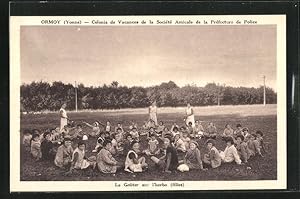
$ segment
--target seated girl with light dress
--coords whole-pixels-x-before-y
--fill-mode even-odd
[[[30,150],[31,144],[32,134],[30,130],[26,129],[23,131],[23,136],[22,141],[23,147],[26,149],[24,150],[29,152]]]
[[[151,155],[155,155],[159,154],[160,150],[158,146],[159,144],[158,139],[157,141],[156,136],[155,134],[151,134],[150,136],[150,140],[148,142],[148,149],[147,149],[143,151],[146,155],[151,156]]]
[[[126,157],[125,162],[125,166],[124,170],[131,173],[139,172],[143,172],[147,167],[148,169],[148,163],[147,165],[145,157],[141,157],[139,156],[140,150],[140,146],[138,142],[134,141],[133,140],[131,147],[131,151],[130,149]]]
[[[182,139],[181,138],[179,134],[176,134],[174,138],[174,145],[176,149],[179,153],[183,153],[186,152],[186,146]]]
[[[85,150],[86,146],[86,144],[82,141],[81,140],[78,144],[78,146],[73,152],[71,162],[70,172],[74,171],[73,170],[73,169],[82,170],[89,168],[87,167],[91,167],[94,169],[96,165],[96,157],[94,156],[90,156],[92,157],[86,158]]]

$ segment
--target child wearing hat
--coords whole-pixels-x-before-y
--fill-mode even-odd
[[[234,141],[233,138],[230,137],[226,139],[226,147],[224,151],[220,153],[221,158],[224,163],[230,163],[234,161],[238,164],[240,165],[241,164],[241,160],[238,154],[237,150],[234,145]]]
[[[203,166],[201,158],[201,154],[200,152],[198,143],[195,141],[191,141],[188,149],[183,161],[185,165],[187,165],[188,170],[199,170],[197,169],[203,170]],[[179,165],[178,170],[180,170],[180,166]],[[183,166],[182,168],[184,168]]]
[[[206,142],[207,147],[209,151],[207,155],[206,153],[204,156],[203,163],[204,163],[212,168],[216,168],[220,166],[222,160],[218,150],[215,146],[215,140],[211,139],[208,139]]]

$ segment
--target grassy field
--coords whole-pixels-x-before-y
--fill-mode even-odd
[[[79,180],[83,181],[87,180],[102,181],[129,180],[272,180],[276,179],[277,173],[277,128],[276,105],[269,105],[265,106],[259,105],[248,105],[244,106],[197,107],[194,108],[196,119],[203,121],[203,126],[206,127],[210,121],[214,122],[220,135],[222,133],[226,123],[231,124],[233,128],[238,122],[244,126],[249,128],[251,133],[257,130],[264,132],[264,140],[266,144],[267,151],[264,157],[255,157],[251,159],[247,165],[224,164],[220,167],[216,169],[210,169],[207,171],[192,171],[184,173],[177,172],[170,174],[160,172],[156,170],[152,162],[148,158],[149,167],[148,171],[134,175],[121,171],[114,176],[109,174],[103,174],[98,171],[86,170],[88,171],[77,171],[70,175],[65,175],[65,171],[57,168],[53,162],[34,162],[29,153],[21,149],[21,180],[28,181],[42,181]],[[91,123],[98,119],[103,123],[108,120],[114,125],[118,122],[122,122],[125,129],[129,127],[130,121],[135,120],[140,127],[148,117],[147,113],[147,109],[126,109],[124,110],[84,112],[70,112],[69,117],[76,121],[84,120]],[[29,114],[21,116],[21,133],[23,129],[35,129],[33,128],[43,129],[52,128],[59,125],[59,117],[57,113],[49,113],[45,114]],[[183,125],[184,108],[161,108],[158,115],[159,120],[164,121],[166,126],[170,127],[175,120],[179,125]],[[91,152],[96,143],[96,139],[88,139],[87,152],[87,156],[96,155]],[[225,143],[218,137],[216,143],[218,149],[225,150]],[[204,145],[205,140],[200,140],[199,143],[201,154],[208,152]],[[142,148],[146,148],[146,137],[141,137]],[[120,158],[121,162],[125,158]],[[251,170],[246,168],[251,166]]]

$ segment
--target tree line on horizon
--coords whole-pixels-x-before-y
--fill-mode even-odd
[[[250,87],[236,87],[221,85],[214,83],[208,83],[203,87],[199,87],[195,85],[187,85],[183,87],[179,87],[172,81],[161,83],[160,85],[148,87],[134,86],[133,87],[121,86],[117,81],[113,81],[110,85],[105,85],[96,87],[92,86],[88,87],[80,83],[77,87],[77,98],[78,109],[109,109],[132,108],[140,108],[149,106],[155,100],[159,107],[174,107],[185,106],[188,102],[193,106],[225,105],[263,104],[263,86],[258,88]],[[67,109],[71,110],[75,110],[75,88],[72,84],[68,84],[58,81],[51,83],[40,81],[21,85],[21,111],[31,112],[32,111],[43,111],[48,110],[52,111],[59,110],[63,103],[67,103]],[[266,102],[269,104],[277,104],[277,94],[272,88],[266,87]]]

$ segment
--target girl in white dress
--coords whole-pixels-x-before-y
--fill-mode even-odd
[[[60,131],[62,131],[64,127],[68,124],[68,118],[67,113],[65,109],[66,108],[66,104],[63,104],[60,109],[59,111],[61,120],[60,121]]]
[[[140,152],[139,148],[140,148],[139,142],[133,141],[131,145],[132,150],[129,150],[129,151],[126,157],[125,164],[125,168],[124,170],[131,173],[134,172],[142,172],[145,167],[146,169],[148,165],[147,165],[145,157],[139,157],[138,153]]]
[[[157,117],[157,109],[156,102],[152,102],[154,103],[149,107],[149,119],[153,121],[157,127],[158,124]]]
[[[195,119],[193,110],[190,104],[190,103],[187,104],[186,115],[186,121],[185,119],[186,125],[188,125],[190,121],[192,123],[192,127],[195,127]]]

